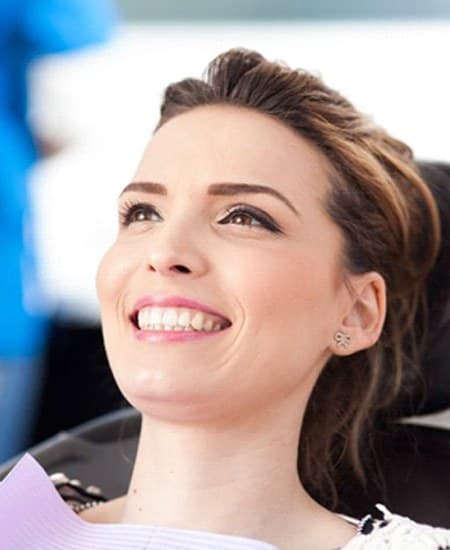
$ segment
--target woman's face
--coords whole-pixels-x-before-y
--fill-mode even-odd
[[[140,411],[165,418],[194,419],[236,415],[244,411],[272,405],[289,396],[306,397],[327,357],[348,293],[343,281],[340,257],[343,243],[340,231],[331,221],[323,205],[328,184],[325,160],[315,148],[273,118],[247,109],[222,105],[197,108],[170,120],[153,135],[132,182],[118,199],[121,221],[116,241],[105,255],[98,270],[97,281],[105,343],[112,371],[125,397]]]

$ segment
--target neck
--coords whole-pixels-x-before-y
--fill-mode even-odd
[[[228,427],[164,424],[148,416],[143,416],[140,442],[128,494],[124,503],[121,522],[200,530],[247,537],[274,543],[281,548],[290,548],[289,544],[282,545],[280,534],[288,541],[298,540],[299,533],[307,534],[326,512],[307,494],[300,482],[297,471],[297,454],[300,422],[297,403],[297,422],[290,425],[285,419],[296,417],[283,411],[275,411],[262,417],[249,419]]]

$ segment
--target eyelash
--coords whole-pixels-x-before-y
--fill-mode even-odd
[[[157,212],[153,205],[146,203],[141,202],[137,202],[127,201],[121,206],[119,210],[119,222],[122,227],[128,227],[132,223],[141,221],[145,220],[139,220],[133,219],[133,215],[143,212],[144,214],[149,212],[152,214]]]
[[[218,223],[224,225],[234,216],[238,215],[249,216],[259,223],[256,225],[240,224],[252,229],[264,229],[274,233],[282,233],[281,228],[270,216],[258,209],[247,205],[236,205],[227,209],[225,217],[221,219]],[[133,219],[134,216],[140,213],[148,214],[155,214],[159,215],[154,206],[148,203],[136,202],[125,202],[119,211],[119,218],[121,227],[127,227],[132,223],[150,220],[141,220]]]

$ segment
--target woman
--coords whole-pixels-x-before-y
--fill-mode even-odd
[[[418,525],[385,511],[384,521],[352,521],[331,511],[336,495],[334,468],[338,460],[345,460],[361,478],[364,474],[360,448],[376,413],[391,404],[413,372],[420,352],[414,323],[423,313],[424,281],[434,263],[439,246],[439,221],[436,205],[416,169],[411,151],[355,110],[351,104],[312,75],[268,61],[254,51],[231,50],[212,60],[205,81],[187,79],[167,87],[161,110],[161,118],[134,177],[119,198],[120,224],[117,239],[100,264],[97,279],[104,338],[112,372],[126,399],[142,413],[142,430],[128,495],[70,514],[78,529],[91,529],[90,548],[112,548],[117,533],[126,548],[261,548],[329,550],[333,548],[413,548],[420,538],[422,548],[438,548],[450,544],[450,532]],[[152,540],[147,547],[136,545],[140,535]]]

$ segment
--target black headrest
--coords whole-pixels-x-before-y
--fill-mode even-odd
[[[419,396],[415,405],[415,410],[409,412],[420,414],[430,413],[450,407],[450,164],[430,162],[420,162],[419,167],[423,178],[427,183],[434,196],[440,213],[442,232],[442,242],[440,252],[434,267],[428,278],[427,291],[430,314],[429,325],[430,330],[422,363],[425,387],[423,396]]]

